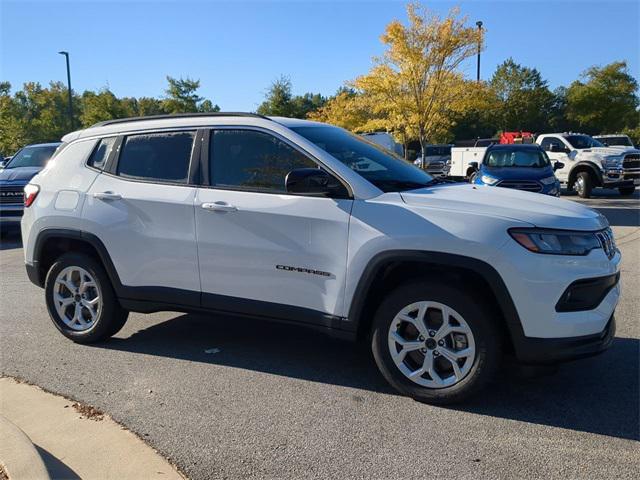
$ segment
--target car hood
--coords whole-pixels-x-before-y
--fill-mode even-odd
[[[22,182],[26,183],[32,178],[40,171],[42,170],[42,167],[19,167],[15,168],[10,168],[0,171],[0,182],[15,182],[17,183]]]
[[[554,174],[553,170],[551,166],[541,168],[525,167],[489,167],[485,165],[481,165],[481,169],[480,174],[486,174],[499,179],[536,180],[549,177]]]
[[[404,202],[411,206],[432,208],[449,211],[507,218],[545,228],[592,231],[608,227],[608,222],[604,216],[592,209],[575,202],[559,199],[555,197],[505,188],[480,185],[462,184],[452,184],[424,188],[400,193]]]
[[[586,149],[581,149],[577,151],[580,153],[593,153],[598,154],[603,156],[618,155],[631,152],[636,153],[640,153],[640,150],[627,146],[610,146],[608,147],[594,147]]]

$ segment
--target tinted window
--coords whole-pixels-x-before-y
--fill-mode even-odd
[[[195,132],[172,132],[170,133],[163,133],[128,136],[123,143],[116,173],[121,177],[183,183],[187,182],[189,165]]]
[[[245,130],[215,130],[210,143],[210,183],[215,186],[243,188],[276,192],[286,192],[285,181],[286,175],[292,170],[300,168],[313,168],[317,166],[313,161],[284,142],[271,135],[255,131]]]
[[[101,139],[99,143],[86,164],[98,169],[103,169],[106,162],[116,141],[116,137],[110,137],[108,138]]]
[[[347,166],[383,191],[399,191],[420,188],[429,184],[433,179],[430,175],[418,168],[387,151],[363,140],[358,136],[352,134],[343,129],[329,126],[322,126],[318,127],[294,127],[292,130],[309,140]]]
[[[59,145],[54,145],[52,146],[30,146],[22,148],[11,160],[5,169],[9,169],[23,167],[44,167],[47,162],[52,156]]]

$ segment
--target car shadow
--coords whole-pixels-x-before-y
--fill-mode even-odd
[[[174,318],[137,332],[128,338],[114,338],[96,347],[225,366],[395,395],[379,373],[366,345],[341,341],[307,329],[245,318],[181,314]],[[472,401],[451,408],[472,413],[628,439],[639,439],[639,376],[640,340],[627,338],[616,338],[611,349],[600,356],[563,365],[554,375],[532,377],[516,364],[507,362],[494,383]]]
[[[627,208],[610,208],[592,207],[606,217],[611,226],[619,226],[636,227],[640,226],[640,210],[637,204],[635,209]]]
[[[5,226],[6,230],[1,233],[0,238],[0,250],[7,250],[21,248],[22,244],[21,236],[19,228],[6,228]]]

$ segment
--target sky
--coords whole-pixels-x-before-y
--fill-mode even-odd
[[[295,95],[310,92],[331,95],[345,82],[367,72],[372,64],[371,58],[384,52],[379,37],[389,22],[395,19],[406,21],[405,1],[383,1],[164,1],[155,0],[128,2],[89,0],[81,2],[0,0],[0,80],[10,81],[15,90],[28,80],[46,84],[53,80],[66,81],[64,57],[56,53],[61,50],[70,52],[72,84],[74,91],[96,90],[107,87],[118,96],[164,96],[166,76],[199,78],[201,85],[199,93],[227,111],[253,111],[260,104],[270,83],[284,74],[291,79]],[[538,69],[552,88],[572,82],[588,67],[626,59],[633,75],[640,80],[640,2],[636,0],[608,1],[477,1],[431,1],[423,3],[442,15],[456,4],[471,26],[481,19],[486,29],[486,48],[481,57],[481,77],[488,80],[498,64],[510,57],[521,64]],[[463,65],[464,73],[472,79],[477,72],[474,57]]]

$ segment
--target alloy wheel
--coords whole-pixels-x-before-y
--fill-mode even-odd
[[[57,275],[52,293],[55,307],[60,318],[68,328],[77,331],[87,331],[95,325],[102,308],[102,298],[98,284],[88,271],[80,267],[72,266],[65,268]]]
[[[421,301],[406,306],[395,316],[389,327],[388,338],[389,350],[394,363],[406,378],[419,385],[430,388],[443,388],[452,386],[464,379],[473,365],[476,351],[474,337],[471,329],[463,317],[450,307],[441,303],[428,301]]]

